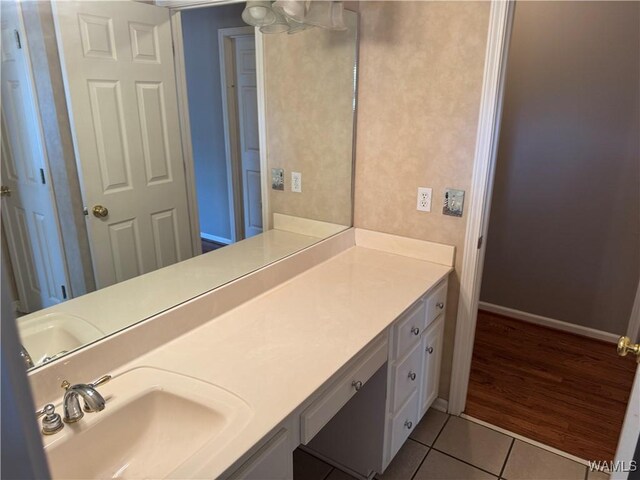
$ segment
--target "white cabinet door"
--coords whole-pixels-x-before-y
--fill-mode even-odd
[[[101,288],[189,258],[193,254],[179,123],[169,10],[142,2],[126,1],[65,1],[53,3],[68,104],[73,127],[75,150],[81,173],[81,181],[85,205],[89,210],[87,222],[97,286]],[[108,215],[102,218],[93,217],[90,210],[97,205],[107,207]]]
[[[437,398],[438,392],[443,341],[444,325],[444,315],[441,315],[428,329],[423,336],[422,345],[424,356],[420,417],[424,415],[433,402]]]

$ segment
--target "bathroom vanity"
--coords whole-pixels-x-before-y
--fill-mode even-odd
[[[363,478],[384,470],[437,396],[448,276],[452,270],[454,247],[355,229],[350,229],[278,262],[86,348],[33,372],[30,377],[38,408],[50,401],[60,410],[60,379],[82,384],[109,372],[114,379],[98,388],[107,401],[105,411],[86,414],[81,421],[43,439],[53,478],[97,477],[117,474],[122,477],[292,479],[292,453],[299,445]],[[78,453],[103,442],[99,455]],[[262,292],[245,302],[240,292]],[[87,462],[69,462],[69,456],[88,458]],[[216,314],[224,303],[227,311]]]

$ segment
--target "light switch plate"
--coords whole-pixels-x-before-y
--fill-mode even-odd
[[[291,190],[292,192],[301,193],[302,191],[302,174],[299,172],[291,172]]]
[[[464,199],[465,191],[451,188],[447,188],[445,191],[444,203],[443,210],[443,214],[458,217],[462,217],[463,211]]]
[[[277,190],[284,191],[284,169],[280,168],[271,168],[272,180],[272,189]]]

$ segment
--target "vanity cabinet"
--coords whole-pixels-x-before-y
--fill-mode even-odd
[[[389,340],[385,355],[385,363],[357,393],[339,410],[325,411],[325,418],[330,415],[330,419],[321,429],[303,430],[301,441],[314,454],[346,470],[368,477],[375,472],[383,472],[397,453],[428,409],[437,398],[442,350],[447,284],[446,278],[412,306],[392,324],[389,330]],[[306,415],[317,408],[313,403],[302,415],[301,423],[305,422]],[[321,399],[319,405],[326,405]]]
[[[293,478],[293,459],[291,449],[291,434],[287,429],[282,429],[270,439],[233,474],[227,478],[235,480],[289,480]]]
[[[411,306],[384,331],[336,374],[335,378],[313,395],[295,412],[288,417],[279,431],[271,436],[255,453],[251,454],[229,478],[248,480],[279,480],[293,478],[292,452],[298,445],[326,461],[354,474],[369,478],[384,471],[437,397],[441,362],[447,289],[446,277]]]

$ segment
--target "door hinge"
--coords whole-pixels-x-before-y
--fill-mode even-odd
[[[483,241],[483,236],[480,236],[478,240],[477,247],[477,249],[480,249],[482,247]]]
[[[61,285],[61,287],[62,295],[63,299],[67,299],[67,294],[65,285]]]
[[[20,34],[18,30],[14,30],[14,34],[16,43],[16,47],[19,49],[22,49],[21,40]]]
[[[41,180],[42,184],[46,184],[46,180],[44,171],[41,167],[40,172]]]

